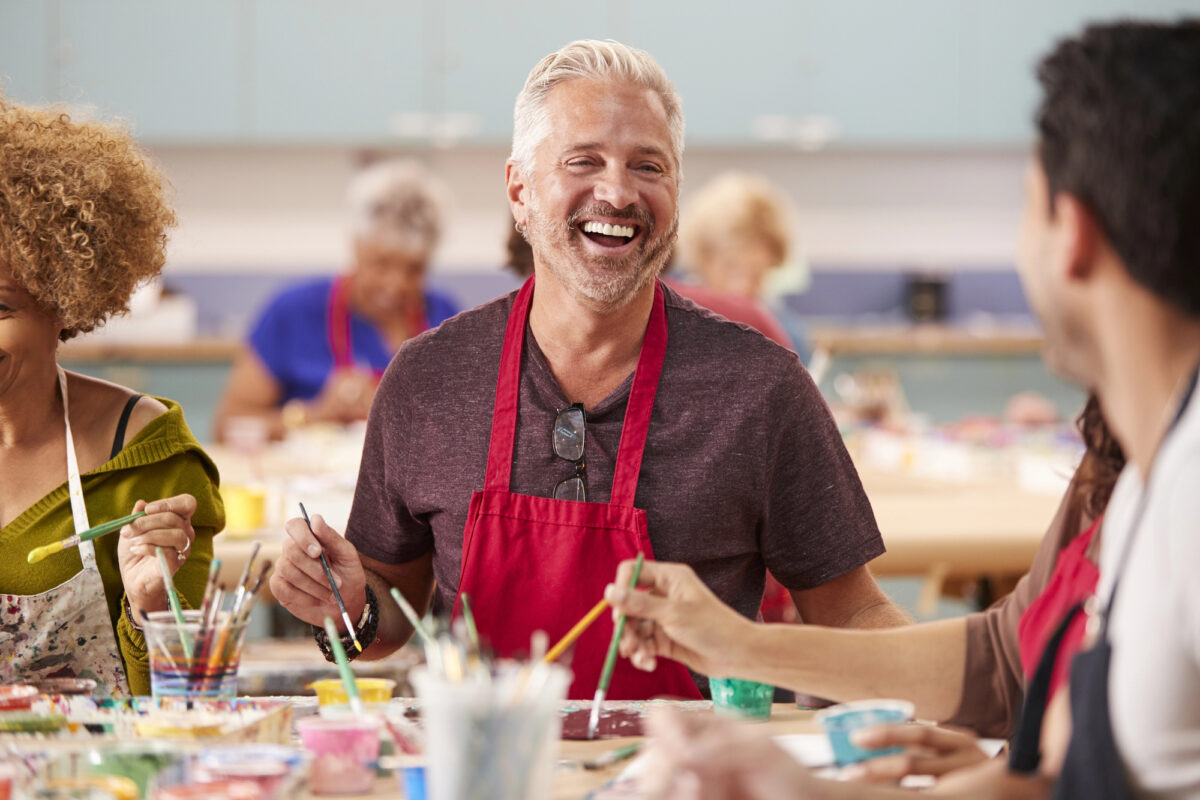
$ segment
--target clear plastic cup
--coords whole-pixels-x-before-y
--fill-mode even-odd
[[[262,798],[291,797],[306,768],[307,756],[302,749],[273,744],[250,743],[206,748],[193,764],[191,772],[191,779],[198,783],[226,781],[249,782],[256,785]]]
[[[714,711],[719,714],[749,721],[767,721],[770,715],[774,697],[774,686],[753,681],[731,678],[710,678],[709,682]]]
[[[419,666],[410,675],[420,701],[425,731],[426,787],[428,800],[545,800],[551,797],[553,775],[561,731],[560,712],[572,674],[565,667],[539,663],[531,665],[500,664],[489,680],[477,675],[457,683]]]
[[[149,658],[152,696],[158,701],[180,698],[187,700],[210,699],[233,699],[237,691],[237,673],[248,620],[233,624],[228,612],[219,612],[212,627],[201,626],[199,610],[184,610],[184,624],[179,625],[170,611],[151,612],[143,623]]]
[[[296,726],[304,747],[312,756],[309,774],[309,790],[314,795],[361,795],[370,793],[374,788],[380,751],[381,718],[372,716],[359,717],[309,717],[299,720]]]
[[[45,771],[44,780],[47,787],[87,787],[101,789],[115,796],[120,800],[137,800],[148,795],[149,790],[161,774],[180,765],[186,756],[177,745],[169,742],[129,741],[84,748],[60,755],[51,762]]]
[[[902,723],[913,719],[914,707],[912,703],[900,700],[880,699],[851,702],[832,706],[817,713],[815,719],[825,730],[829,738],[835,762],[838,766],[844,766],[879,756],[902,752],[902,748],[864,749],[852,743],[851,738],[854,731],[878,725]]]

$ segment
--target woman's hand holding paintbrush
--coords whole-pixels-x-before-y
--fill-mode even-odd
[[[140,619],[140,612],[166,610],[167,600],[155,548],[162,548],[172,575],[185,563],[195,535],[190,519],[197,509],[196,499],[187,493],[149,503],[140,500],[134,505],[133,512],[145,511],[145,515],[134,520],[120,529],[117,551],[119,567],[125,592],[135,620]]]
[[[325,522],[321,515],[313,513],[309,524],[301,517],[291,519],[286,524],[281,557],[276,564],[270,582],[272,594],[296,617],[315,626],[322,626],[326,617],[342,622],[343,617],[320,557],[324,555],[352,623],[357,621],[365,604],[366,575],[356,548]]]

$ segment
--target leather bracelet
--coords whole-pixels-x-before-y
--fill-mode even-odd
[[[123,597],[124,612],[131,627],[139,632],[143,630],[141,626],[132,613],[131,607],[127,593]]]
[[[366,584],[365,589],[366,601],[361,615],[355,626],[354,633],[365,650],[374,641],[379,623],[379,610],[377,598],[371,587]],[[315,640],[322,654],[329,663],[336,663],[325,628],[313,625],[312,629]],[[360,653],[354,646],[350,632],[341,634],[340,639],[348,660],[354,660]]]

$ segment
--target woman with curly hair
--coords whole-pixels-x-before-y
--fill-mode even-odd
[[[165,179],[144,157],[127,133],[110,125],[74,122],[63,112],[18,106],[0,98],[0,596],[0,683],[44,677],[94,678],[102,695],[149,692],[146,642],[139,626],[143,613],[168,608],[155,548],[163,548],[184,602],[199,604],[212,554],[212,538],[225,524],[216,468],[191,435],[178,404],[140,395],[123,387],[61,369],[56,360],[57,343],[102,325],[109,316],[126,312],[133,289],[162,270],[167,230],[176,220],[163,198]],[[28,565],[29,551],[137,510],[147,513],[119,531]]]

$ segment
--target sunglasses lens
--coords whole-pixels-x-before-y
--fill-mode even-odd
[[[582,502],[586,502],[586,492],[584,481],[579,477],[572,477],[560,482],[555,486],[554,495],[554,499],[559,500]]]
[[[571,407],[560,412],[557,416],[553,432],[553,448],[556,455],[568,461],[577,461],[583,457],[585,437],[585,421],[583,411],[575,407]]]

